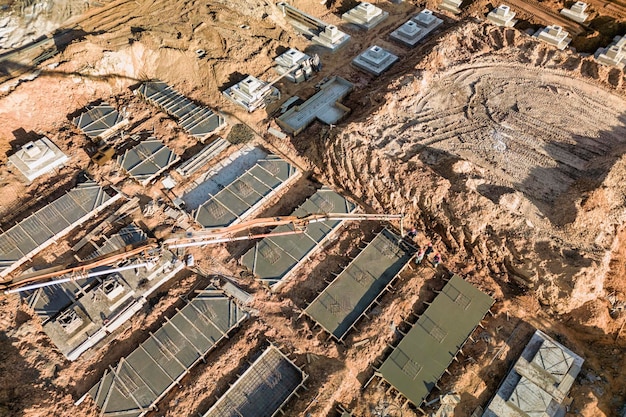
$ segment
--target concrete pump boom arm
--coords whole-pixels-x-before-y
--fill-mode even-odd
[[[263,237],[303,233],[309,223],[328,221],[402,220],[404,215],[378,214],[314,213],[302,217],[292,216],[282,216],[266,218],[257,218],[226,227],[202,230],[176,235],[164,240],[160,246],[153,238],[137,245],[130,245],[114,252],[88,261],[81,262],[72,266],[58,266],[21,276],[19,281],[0,283],[5,288],[23,287],[27,284],[65,275],[69,275],[73,279],[86,276],[89,270],[102,266],[108,266],[140,255],[155,256],[160,255],[163,249],[171,249],[244,240],[249,240]],[[255,228],[276,227],[283,225],[292,225],[292,230],[279,233],[265,233],[255,234],[249,232]],[[233,236],[243,231],[249,231],[246,236]]]
[[[160,249],[155,240],[143,241],[140,246],[129,245],[112,253],[87,261],[82,262],[70,267],[55,267],[37,271],[29,274],[22,275],[19,281],[5,284],[9,288],[16,286],[22,286],[34,282],[69,274],[70,275],[83,275],[89,270],[102,266],[107,266],[139,255],[145,253]]]
[[[197,231],[176,235],[171,238],[167,239],[163,242],[164,246],[171,248],[176,248],[226,242],[240,240],[247,240],[265,237],[269,234],[250,234],[246,236],[236,237],[231,235],[241,232],[263,227],[275,227],[283,225],[292,225],[293,231],[281,234],[288,234],[301,233],[309,223],[313,223],[325,221],[335,221],[337,220],[348,221],[381,220],[402,220],[403,215],[372,214],[360,214],[356,213],[352,214],[342,213],[314,213],[302,217],[292,216],[282,216],[267,218],[259,218],[239,223],[234,225],[221,228],[216,228]]]

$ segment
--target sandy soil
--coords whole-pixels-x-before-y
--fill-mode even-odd
[[[0,169],[0,227],[5,228],[69,187],[80,169],[140,200],[141,207],[160,197],[166,205],[173,195],[164,193],[158,184],[143,188],[124,176],[112,162],[98,168],[88,161],[94,146],[72,126],[68,117],[90,102],[102,99],[129,111],[131,133],[151,131],[186,159],[202,146],[189,138],[172,120],[131,94],[128,87],[148,78],[161,78],[191,98],[223,112],[231,125],[246,125],[253,134],[252,142],[292,159],[305,171],[302,179],[259,213],[260,217],[289,213],[322,183],[334,186],[372,212],[404,213],[419,230],[418,245],[432,241],[444,257],[444,269],[413,265],[342,345],[333,342],[299,312],[381,227],[376,222],[349,223],[275,295],[257,284],[236,261],[250,242],[192,250],[202,272],[230,276],[255,295],[253,317],[163,400],[152,416],[179,416],[205,412],[234,379],[246,360],[269,339],[283,347],[311,375],[305,392],[288,406],[287,416],[333,416],[337,402],[363,416],[384,410],[391,416],[419,415],[374,380],[363,390],[387,344],[397,337],[391,325],[404,327],[413,313],[420,313],[442,285],[446,271],[457,272],[497,299],[493,314],[440,383],[443,393],[454,390],[463,397],[454,414],[468,417],[477,406],[486,404],[535,327],[544,329],[587,360],[572,392],[574,399],[569,415],[616,416],[626,397],[626,315],[614,308],[626,301],[624,207],[626,164],[624,157],[626,94],[623,71],[603,67],[572,49],[561,53],[524,35],[523,30],[561,21],[562,1],[515,1],[507,3],[517,9],[521,30],[496,28],[477,21],[490,9],[487,0],[470,2],[459,17],[444,16],[444,28],[411,52],[389,41],[386,35],[423,5],[377,2],[391,14],[381,26],[365,34],[342,24],[339,15],[354,3],[292,1],[295,6],[338,26],[354,36],[348,47],[333,55],[318,50],[324,64],[323,72],[304,86],[278,82],[284,100],[294,94],[307,98],[324,76],[341,75],[357,85],[345,103],[353,113],[335,128],[316,124],[297,137],[282,141],[265,134],[279,103],[250,115],[224,99],[219,91],[248,74],[273,80],[272,59],[287,46],[308,49],[306,40],[292,31],[273,4],[262,0],[219,1],[118,0],[48,15],[48,21],[65,22],[75,40],[33,72],[24,60],[20,77],[0,84],[0,161],[36,134],[46,134],[73,158],[64,169],[27,185],[4,164]],[[93,416],[98,412],[89,399],[78,408],[72,404],[96,382],[105,369],[129,353],[181,305],[180,296],[209,284],[206,277],[190,272],[164,289],[108,343],[70,363],[52,346],[35,314],[13,296],[0,298],[0,416]],[[576,50],[589,53],[624,31],[625,3],[591,0],[589,25],[568,24]],[[373,42],[389,49],[402,59],[378,80],[347,65],[350,60]],[[71,258],[70,247],[88,231],[87,227],[34,259],[27,267],[67,263]],[[159,236],[169,233],[175,225],[160,209],[149,219],[134,211],[133,218]],[[37,33],[48,33],[55,24],[41,23]],[[206,49],[207,57],[198,60],[195,49]],[[174,174],[181,183],[174,195],[189,185]],[[434,10],[437,2],[430,0],[425,4]],[[106,214],[88,224],[95,227]],[[33,59],[22,53],[15,60]]]

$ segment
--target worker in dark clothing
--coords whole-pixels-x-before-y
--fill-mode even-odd
[[[437,268],[441,261],[441,255],[438,253],[436,253],[433,259],[433,264],[434,268]]]
[[[428,256],[431,252],[432,254],[434,250],[431,242],[430,241],[427,245],[425,253],[425,257],[429,257]]]
[[[412,228],[407,234],[408,237],[412,239],[414,239],[417,235],[417,230],[416,228]]]

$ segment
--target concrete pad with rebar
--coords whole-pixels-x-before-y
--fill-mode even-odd
[[[177,120],[179,125],[189,134],[202,142],[225,126],[226,122],[223,116],[206,107],[197,104],[175,90],[164,82],[160,81],[144,82],[138,89],[134,90],[135,94],[138,94],[152,104],[160,108],[165,112]]]
[[[294,165],[275,155],[269,155],[256,161],[254,165],[230,181],[221,184],[222,189],[207,199],[197,210],[195,214],[196,221],[205,228],[224,227],[241,221],[252,214],[282,189],[286,187],[298,178],[300,172]]]
[[[329,286],[325,288],[303,312],[319,324],[337,341],[342,341],[347,334],[366,313],[374,303],[391,284],[401,271],[407,266],[416,250],[398,235],[388,229],[383,229],[351,262],[337,277]]]
[[[103,188],[91,180],[87,180],[49,204],[18,223],[0,235],[0,277],[5,277],[12,271],[63,236],[99,212],[119,199],[121,195],[114,190]]]
[[[166,169],[178,161],[180,157],[167,147],[160,141],[155,138],[148,138],[118,157],[117,162],[130,176],[141,184],[146,185],[161,174]]]
[[[86,395],[91,396],[100,410],[100,416],[117,417],[140,417],[153,410],[155,406],[171,389],[175,387],[190,370],[207,356],[221,340],[225,338],[248,317],[247,313],[221,291],[210,287],[202,291],[170,319],[166,319],[162,327],[154,333],[127,357],[121,359],[116,365],[109,368],[98,383],[92,387]],[[85,396],[76,403],[81,404]]]
[[[106,139],[112,136],[118,131],[128,125],[128,119],[113,107],[106,103],[87,106],[81,114],[73,119],[73,123],[86,135],[92,139]]]
[[[487,313],[494,302],[492,298],[455,274],[447,283],[435,299],[381,365],[375,374],[392,386],[410,402],[419,407],[437,383],[466,341]]]
[[[271,344],[243,373],[206,413],[202,417],[273,417],[279,414],[283,415],[283,407],[296,393],[298,389],[302,387],[308,376],[292,361],[276,347]]]
[[[304,232],[293,235],[277,235],[291,230],[291,226],[279,226],[272,230],[275,237],[270,236],[260,241],[242,257],[241,262],[246,267],[261,281],[276,291],[287,280],[293,271],[323,244],[344,221],[324,221],[308,224]],[[314,213],[352,213],[357,206],[337,193],[327,188],[321,188],[291,214],[299,217]]]

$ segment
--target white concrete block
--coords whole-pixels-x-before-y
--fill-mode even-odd
[[[377,76],[386,70],[398,60],[397,56],[376,45],[374,45],[355,58],[352,62],[353,65],[370,73]]]
[[[9,156],[9,161],[26,177],[28,181],[32,181],[38,177],[52,171],[56,168],[66,163],[69,159],[50,139],[44,137],[36,141],[25,144],[20,150],[13,155]]]
[[[588,6],[586,2],[578,1],[572,5],[570,9],[563,8],[560,12],[561,14],[577,22],[582,23],[589,17],[589,14],[584,12]]]
[[[565,49],[572,40],[569,36],[569,33],[563,30],[561,26],[555,25],[550,25],[536,32],[534,36],[543,41],[547,43],[555,46],[561,50]]]
[[[506,27],[512,27],[518,22],[514,18],[516,13],[510,10],[510,7],[506,5],[501,5],[489,12],[487,16],[487,20],[496,25]]]

